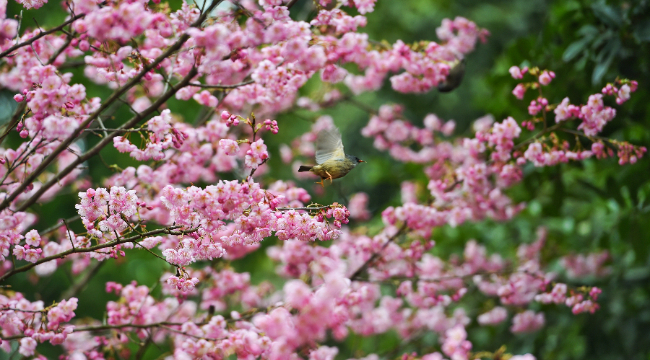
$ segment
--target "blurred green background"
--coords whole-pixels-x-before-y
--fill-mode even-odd
[[[524,181],[509,192],[515,200],[528,202],[528,208],[509,224],[489,221],[435,230],[436,255],[461,254],[467,240],[476,239],[492,251],[512,258],[519,244],[533,242],[537,228],[544,225],[550,232],[542,255],[545,262],[560,272],[560,279],[574,285],[588,284],[602,287],[601,308],[595,315],[573,315],[567,307],[533,305],[534,310],[545,310],[547,326],[532,334],[514,335],[509,332],[510,321],[495,327],[479,327],[474,321],[467,328],[475,350],[495,351],[504,343],[511,354],[532,353],[539,359],[650,359],[650,201],[650,161],[647,157],[632,165],[619,166],[615,159],[567,164],[543,169],[526,166]],[[387,103],[405,104],[405,116],[419,126],[428,112],[457,121],[457,134],[471,137],[470,122],[490,113],[499,121],[509,115],[520,121],[527,119],[526,102],[516,100],[510,92],[516,83],[506,71],[513,65],[537,66],[555,71],[557,76],[545,93],[553,103],[568,95],[573,103],[582,103],[618,76],[639,81],[639,89],[628,103],[617,108],[618,116],[605,127],[604,136],[646,146],[650,145],[650,104],[648,91],[650,52],[650,1],[626,1],[458,0],[454,1],[418,0],[401,1],[379,0],[365,30],[371,39],[411,43],[420,40],[436,40],[435,29],[445,17],[463,16],[492,32],[488,40],[467,57],[467,71],[462,85],[452,93],[398,94],[387,83],[381,91],[360,96],[356,100],[375,108]],[[380,227],[379,213],[388,206],[400,203],[400,183],[405,180],[424,180],[421,166],[399,163],[373,148],[372,141],[359,135],[369,117],[367,113],[347,102],[321,112],[332,116],[342,131],[347,152],[369,161],[313,199],[319,203],[346,202],[352,194],[362,191],[370,194],[371,230]],[[106,280],[125,284],[133,280],[151,287],[158,283],[161,271],[170,269],[146,252],[131,250],[125,260],[109,261],[100,267],[92,282],[79,292],[78,317],[104,318],[105,302],[116,298],[103,292]],[[279,115],[280,135],[264,135],[272,155],[270,163],[272,170],[261,181],[293,180],[289,166],[281,164],[278,148],[308,130],[317,114],[301,111]],[[352,336],[343,344],[330,343],[340,347],[339,359],[359,355],[358,351],[386,354],[416,351],[421,354],[440,348],[434,337],[427,336],[410,344],[402,344],[393,332],[371,340]],[[25,273],[10,280],[13,289],[23,292],[30,300],[43,299],[46,304],[60,300],[65,289],[75,281],[68,264],[51,276],[39,280]],[[572,280],[566,279],[558,263],[559,256],[609,250],[611,274],[605,278]],[[75,215],[76,192],[71,190],[47,204],[35,206],[33,210],[40,215],[39,229],[44,229],[61,219]],[[278,242],[269,238],[260,250],[232,264],[238,270],[251,272],[254,284],[268,278],[273,267],[263,249]],[[59,3],[52,1],[39,11],[23,11],[23,27],[33,27],[35,22],[48,29],[65,18]],[[463,302],[471,318],[489,308],[490,301],[472,291]],[[192,122],[200,110],[195,103],[172,100],[168,106]],[[97,158],[89,162],[89,174],[97,184],[112,172]],[[308,0],[300,0],[292,10],[292,17],[305,20],[315,14]],[[108,149],[101,153],[106,162],[124,167],[137,163]],[[111,91],[85,82],[78,67],[73,81],[88,85],[88,95],[106,97]],[[11,110],[13,92],[0,92],[0,117],[5,121]],[[320,82],[311,81],[303,90],[303,96],[320,92]],[[156,358],[169,349],[165,346],[149,348],[145,358]],[[41,344],[38,349],[48,357],[55,357],[60,350]],[[18,14],[21,6],[10,0],[7,16]],[[114,114],[116,123],[128,117],[128,111],[122,108]],[[296,181],[315,195],[311,181]],[[98,140],[88,137],[82,142],[86,148]],[[172,10],[180,7],[180,1],[171,1]],[[15,145],[19,138],[13,137],[7,142]],[[78,222],[71,225],[75,230],[82,230]],[[160,296],[159,286],[153,293]]]

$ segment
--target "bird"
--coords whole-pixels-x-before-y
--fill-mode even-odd
[[[461,83],[465,73],[466,64],[466,60],[464,58],[453,63],[451,68],[445,80],[437,85],[439,92],[447,93],[459,87]]]
[[[329,179],[331,183],[335,179],[340,178],[346,175],[360,163],[365,162],[357,157],[345,154],[340,132],[335,126],[334,128],[321,130],[318,134],[316,144],[316,149],[315,156],[317,164],[312,166],[302,165],[299,167],[298,172],[304,172],[309,171],[321,177],[321,181],[316,183],[324,187],[324,180]]]

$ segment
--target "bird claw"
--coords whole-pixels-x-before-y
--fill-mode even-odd
[[[322,177],[320,182],[316,182],[314,183],[319,184],[324,188],[324,181],[323,183],[324,178],[323,180]]]
[[[327,180],[328,179],[329,179],[331,184],[333,182],[333,180],[332,176],[329,172],[325,171],[328,176]],[[321,182],[323,180],[322,178]]]

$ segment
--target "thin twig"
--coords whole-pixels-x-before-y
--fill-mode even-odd
[[[39,233],[40,236],[43,237],[63,226],[63,224],[59,223],[56,224],[44,230]],[[80,219],[80,215],[76,215],[65,220],[61,219],[65,222],[71,222]]]
[[[376,252],[348,278],[353,281],[358,279],[362,272],[366,270],[368,266],[376,260],[381,254],[386,247],[391,243],[406,230],[407,226],[406,221],[396,233],[387,240],[379,251]]]
[[[36,180],[41,173],[46,170],[57,157],[61,153],[73,142],[77,140],[83,129],[87,128],[96,118],[114,102],[131,88],[140,82],[143,77],[151,70],[155,68],[173,53],[181,48],[184,43],[189,39],[189,35],[186,33],[179,37],[179,39],[164,52],[151,62],[144,66],[141,71],[130,80],[123,86],[118,89],[94,112],[88,116],[70,136],[61,142],[57,148],[53,150],[23,182],[20,186],[15,189],[10,195],[6,196],[0,205],[0,211],[5,209]],[[64,169],[65,173],[62,172],[48,181],[49,186],[43,186],[37,191],[20,207],[22,211],[34,203],[52,186],[57,182],[59,178],[66,175],[75,168],[69,166]],[[186,86],[189,82],[198,72],[194,66],[183,80],[179,83],[180,87],[175,87],[157,101],[148,110],[152,110],[145,114],[141,114],[142,117],[155,110],[170,97],[182,87]],[[109,144],[104,140],[113,138],[109,135],[98,144],[88,153],[91,157],[97,154],[101,148]],[[140,116],[136,116],[135,118],[125,124],[122,128],[129,128],[140,120]],[[206,17],[203,13],[191,26],[196,27],[203,23]],[[208,13],[224,0],[213,0],[207,12]],[[75,166],[79,164],[75,162]]]
[[[68,299],[77,295],[90,281],[95,274],[99,271],[102,266],[107,261],[98,261],[85,273],[82,279],[75,283],[62,294],[62,299]]]
[[[324,206],[320,206],[312,207],[306,206],[308,207],[290,207],[276,208],[276,210],[280,211],[299,210],[320,210],[329,208],[333,205],[326,205]]]
[[[246,8],[239,3],[239,1],[234,1],[233,4],[248,17],[253,19],[260,24],[261,24],[266,30],[267,26],[262,20],[258,18],[253,14]]]
[[[64,63],[58,66],[58,68],[59,70],[71,68],[75,68],[86,64],[84,60],[71,60],[69,61]]]
[[[348,102],[353,105],[371,114],[377,114],[377,110],[365,104],[360,102],[353,98],[349,97],[344,97],[343,100]]]
[[[0,137],[0,145],[1,145],[3,141],[8,135],[11,131],[19,122],[21,118],[23,112],[25,111],[26,107],[26,99],[24,99],[17,107],[11,119],[4,132]]]
[[[9,308],[0,308],[0,312],[5,311],[13,311],[29,313],[41,313],[48,310],[44,309],[40,310],[29,310],[16,308],[12,308],[8,307]]]
[[[514,150],[517,150],[521,148],[527,144],[532,142],[545,135],[552,132],[557,129],[561,127],[563,123],[561,121],[560,123],[541,131],[527,139],[521,143],[517,144],[514,148]]]
[[[66,227],[66,231],[70,242],[73,250],[75,250],[75,246],[71,236],[69,227],[65,219],[63,219],[63,221]]]
[[[130,323],[126,324],[110,325],[104,325],[81,327],[75,327],[74,332],[90,332],[108,330],[116,330],[128,328],[141,329],[146,329],[165,326],[181,326],[185,323],[169,322],[164,322],[155,323],[147,324],[134,324]],[[0,338],[0,340],[4,341],[22,339],[20,338],[26,337],[24,334],[5,337]],[[198,323],[195,325],[201,326],[207,323]]]
[[[152,334],[149,334],[146,339],[145,341],[140,347],[134,357],[137,360],[142,359],[142,358],[146,352],[146,351],[148,347],[152,342]]]
[[[255,81],[251,79],[237,84],[227,85],[215,85],[196,83],[190,83],[189,86],[193,86],[202,88],[213,89],[234,89],[243,86],[251,84],[255,82]]]
[[[53,64],[57,57],[63,53],[67,47],[71,44],[73,37],[69,35],[67,38],[65,43],[58,49],[54,53],[48,60],[46,64],[49,65]]]
[[[148,232],[117,240],[84,248],[75,248],[67,250],[63,252],[46,257],[40,259],[34,263],[31,263],[15,269],[0,276],[0,282],[1,282],[18,273],[24,272],[29,270],[40,264],[53,260],[64,258],[69,255],[77,253],[82,253],[91,252],[102,249],[116,246],[125,243],[133,242],[138,239],[159,234],[182,235],[194,232],[198,229],[194,228],[186,231],[173,231],[181,226],[171,226],[173,227],[153,230]]]
[[[106,146],[112,143],[112,139],[118,135],[118,132],[112,132],[105,137],[92,148],[72,162],[66,167],[44,184],[28,199],[17,208],[17,211],[23,211],[36,202],[48,189],[57,184],[59,180],[71,172],[79,165],[96,155]],[[181,88],[185,87],[189,82],[197,73],[196,67],[193,67],[182,81],[172,88],[147,109],[130,119],[119,128],[127,129],[133,127],[139,122],[162,105]],[[7,206],[15,197],[16,190],[0,204],[0,209]],[[35,178],[36,169],[25,182],[30,184]],[[46,160],[52,158],[51,154]],[[26,187],[24,182],[21,187]]]
[[[99,125],[105,137],[108,136],[107,131],[107,129],[105,127],[101,118],[101,116],[98,116],[97,119]]]
[[[252,169],[250,175],[245,179],[251,179],[258,168],[264,164],[268,161],[268,158],[265,158],[258,166],[258,167]]]
[[[62,30],[66,26],[79,19],[85,16],[85,14],[81,14],[74,16],[60,25],[45,32],[41,31],[40,33],[33,37],[21,43],[16,44],[8,49],[1,53],[0,54],[0,59],[6,56],[12,52],[22,47],[30,45],[34,42],[42,37],[55,32]]]
[[[117,132],[121,133],[136,132],[150,132],[150,130],[146,129],[101,129],[104,134],[104,136],[108,136],[107,132]],[[91,132],[96,133],[96,128],[94,129],[84,129],[84,132]]]

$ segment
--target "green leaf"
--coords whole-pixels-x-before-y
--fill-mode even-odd
[[[568,46],[562,56],[562,60],[565,62],[569,62],[582,52],[586,48],[588,44],[592,39],[591,37],[586,37],[574,42]]]
[[[640,22],[634,26],[633,35],[637,41],[642,42],[650,42],[650,19],[646,19],[645,21]]]
[[[601,47],[603,43],[604,43],[610,39],[614,36],[612,30],[607,30],[594,39],[594,40],[591,45],[591,49],[595,50]]]
[[[621,42],[619,38],[613,38],[609,41],[608,41],[604,47],[599,53],[596,58],[597,64],[592,75],[592,83],[595,84],[599,83],[609,67],[614,58],[619,52],[622,46]]]
[[[577,31],[577,34],[585,37],[589,37],[592,38],[599,33],[598,28],[590,24],[588,24],[583,26]]]
[[[623,18],[618,9],[614,8],[603,3],[598,3],[591,6],[595,16],[604,23],[612,27],[619,28],[623,22]]]

